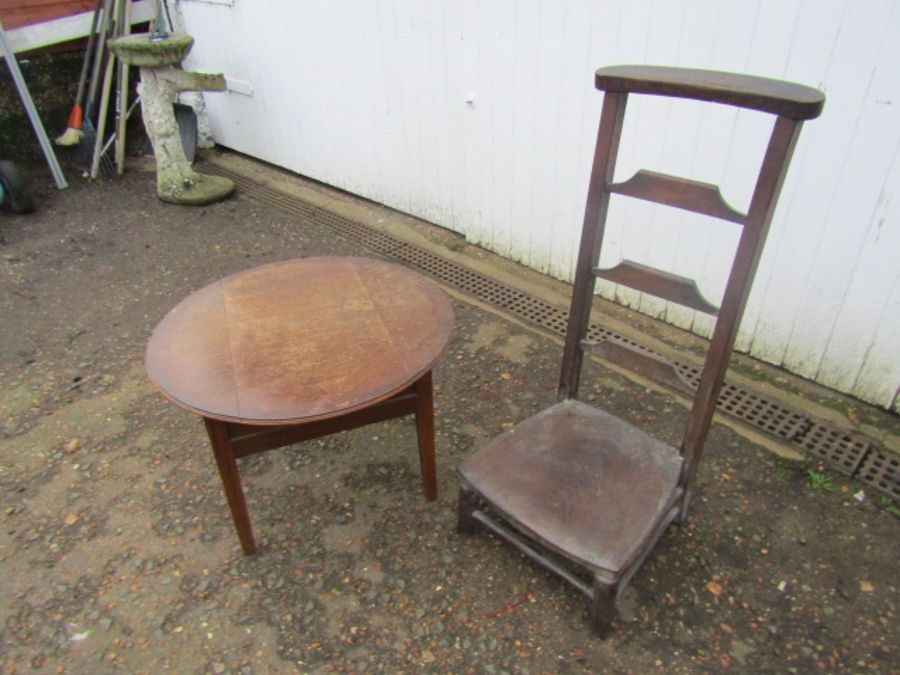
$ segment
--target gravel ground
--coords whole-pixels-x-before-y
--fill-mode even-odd
[[[455,533],[456,464],[481,443],[553,400],[561,348],[556,342],[458,297],[456,339],[435,373],[440,499],[428,505],[421,497],[413,423],[400,419],[243,460],[241,468],[260,553],[242,557],[201,422],[158,396],[143,374],[142,353],[146,338],[164,313],[187,294],[221,276],[267,261],[311,255],[372,255],[355,243],[239,195],[226,203],[194,209],[162,204],[153,195],[153,174],[133,170],[122,179],[39,193],[39,211],[28,217],[0,217],[0,489],[4,498],[0,539],[0,665],[6,672],[139,673],[434,672],[459,673],[634,672],[900,672],[897,599],[900,520],[895,506],[846,479],[809,464],[784,462],[718,424],[712,431],[690,521],[670,531],[624,595],[613,635],[602,641],[590,633],[584,599],[485,532],[462,538]],[[589,372],[586,397],[673,443],[680,433],[685,411],[676,403],[609,372]]]

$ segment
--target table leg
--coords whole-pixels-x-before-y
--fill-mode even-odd
[[[244,554],[251,555],[256,552],[256,548],[234,453],[226,423],[204,417],[207,432],[210,440],[233,520]]]
[[[425,497],[427,501],[434,501],[437,497],[436,465],[435,456],[435,440],[432,374],[430,370],[413,385],[416,393],[415,410],[415,417],[422,479]]]

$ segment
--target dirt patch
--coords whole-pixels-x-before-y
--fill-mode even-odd
[[[668,533],[622,599],[615,632],[604,642],[590,634],[583,597],[486,533],[463,538],[455,534],[456,464],[476,446],[554,400],[561,347],[557,342],[458,300],[456,338],[435,373],[440,500],[429,505],[422,500],[413,422],[397,420],[250,458],[240,464],[260,553],[242,557],[201,423],[158,396],[142,374],[144,340],[164,313],[187,294],[221,276],[275,259],[326,254],[372,255],[363,248],[297,218],[238,197],[200,210],[162,204],[153,197],[153,175],[131,171],[123,179],[39,194],[40,210],[31,217],[0,219],[0,378],[0,487],[5,498],[0,546],[0,663],[8,671],[151,673],[372,672],[896,672],[898,530],[894,507],[856,484],[813,466],[782,461],[723,427],[713,427],[690,521]],[[586,377],[585,397],[674,444],[682,431],[684,409],[671,399],[592,366]]]

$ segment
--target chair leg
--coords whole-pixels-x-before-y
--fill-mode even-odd
[[[609,634],[614,614],[618,588],[618,583],[610,584],[599,580],[595,575],[593,585],[593,596],[591,600],[590,615],[591,621],[595,631],[599,636],[604,637]]]
[[[474,519],[473,514],[478,505],[478,498],[476,493],[464,485],[460,484],[458,500],[458,520],[457,529],[460,534],[471,534],[476,528],[477,521]]]
[[[420,466],[424,493],[427,501],[434,501],[437,497],[437,493],[433,399],[432,375],[430,370],[418,380],[414,386],[416,394],[415,411],[415,416],[420,462]]]
[[[673,521],[676,525],[681,526],[686,520],[692,494],[692,489],[686,487],[685,491],[680,500],[678,511]]]
[[[256,547],[236,462],[226,424],[220,421],[204,418],[207,431],[210,440],[233,520],[244,554],[251,555],[256,552]]]

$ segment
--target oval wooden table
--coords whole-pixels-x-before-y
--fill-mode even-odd
[[[404,415],[415,414],[422,480],[427,501],[437,498],[431,369],[446,349],[452,334],[453,312],[447,297],[432,281],[402,266],[366,258],[326,257],[284,261],[247,270],[215,282],[193,294],[172,309],[153,332],[146,349],[147,374],[169,400],[203,417],[244,554],[257,551],[235,459]]]

